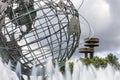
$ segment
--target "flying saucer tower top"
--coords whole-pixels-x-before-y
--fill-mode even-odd
[[[79,52],[82,53],[86,54],[85,55],[85,58],[88,58],[88,52],[90,54],[90,58],[93,58],[94,56],[94,47],[98,47],[99,45],[99,39],[97,38],[85,38],[84,42],[85,40],[85,45],[83,45],[87,47],[85,48],[80,48]]]
[[[47,60],[51,58],[53,62],[54,61],[56,60],[61,63],[65,61],[67,57],[68,59],[71,57],[78,46],[79,42],[80,34],[81,33],[79,19],[79,14],[70,0],[21,0],[0,0],[0,49],[0,54],[4,62],[7,62],[9,59],[12,60],[12,64],[16,64],[16,60],[23,64],[22,65],[24,71],[28,71],[32,66],[34,62],[37,66],[44,66]]]

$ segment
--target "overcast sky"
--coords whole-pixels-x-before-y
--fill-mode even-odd
[[[110,52],[115,54],[116,55],[120,58],[120,29],[120,0],[85,0],[83,6],[79,9],[79,13],[85,17],[88,21],[91,26],[94,30],[94,37],[98,37],[100,40],[100,45],[99,47],[94,50],[96,50],[96,54],[94,55],[104,56],[109,53],[110,53]],[[88,36],[89,30],[89,28],[85,22],[81,17],[80,19],[81,23],[81,27],[82,31],[81,41],[85,38],[83,37],[88,37],[89,35]],[[81,0],[73,0],[74,5],[75,5],[77,9],[80,4],[81,2]],[[81,44],[80,48],[82,46]]]

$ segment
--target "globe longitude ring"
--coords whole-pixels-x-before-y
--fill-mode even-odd
[[[22,63],[22,67],[25,71],[31,69],[32,65],[36,63],[36,66],[44,66],[47,60],[51,58],[54,61],[59,61],[60,63],[64,62],[67,58],[69,59],[73,54],[78,46],[79,42],[80,34],[81,33],[79,20],[79,16],[78,12],[75,8],[70,0],[44,0],[20,0],[18,1],[4,2],[4,5],[6,2],[7,6],[3,14],[5,14],[2,19],[4,22],[0,25],[1,29],[0,40],[0,47],[4,47],[8,49],[0,49],[1,53],[1,55],[4,54],[4,56],[2,56],[3,60],[3,61],[7,62],[9,58],[13,64],[16,64],[16,60]]]

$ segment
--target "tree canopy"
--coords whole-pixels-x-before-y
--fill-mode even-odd
[[[91,63],[94,67],[98,68],[102,67],[100,68],[106,68],[108,64],[112,65],[112,66],[116,68],[114,69],[120,70],[120,64],[117,57],[115,56],[111,53],[107,55],[108,56],[104,58],[100,58],[96,56],[91,59],[89,58],[80,58],[80,59],[84,65],[85,64],[87,66],[91,65]],[[69,62],[69,66],[71,73],[72,73],[74,65],[74,63],[73,62]],[[62,66],[60,70],[63,72],[65,71],[65,64],[63,67]]]

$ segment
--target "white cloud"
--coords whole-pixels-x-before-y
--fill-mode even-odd
[[[99,35],[97,34],[108,29],[109,28],[111,27],[107,25],[109,25],[111,21],[111,20],[109,5],[103,0],[93,0],[87,1],[85,0],[83,6],[80,8],[79,13],[85,17],[93,28],[95,32],[95,35]],[[89,28],[85,22],[81,17],[80,20],[82,32],[82,36],[85,35],[83,36],[88,37],[89,32]],[[77,3],[81,3],[82,0],[73,0],[73,2],[77,9],[80,5],[80,4]]]
[[[100,53],[95,53],[94,57],[95,56],[99,56],[97,57],[105,58],[106,57],[108,53],[107,52],[104,52]]]
[[[95,37],[98,37],[100,40],[100,45],[97,49],[96,47],[96,52],[100,53],[107,52],[105,53],[110,52],[114,52],[112,51],[118,52],[120,49],[120,34],[119,36],[120,28],[120,15],[119,17],[120,11],[120,7],[119,3],[120,5],[120,0],[114,0],[116,1],[110,0],[85,0],[83,5],[79,11],[79,13],[83,15],[89,22],[91,26],[91,28],[92,26],[95,32]],[[82,24],[81,23],[82,34],[80,34],[84,37],[81,37],[81,41],[82,40],[86,37],[88,37],[89,29],[86,25],[83,24],[87,24],[83,21],[84,20],[80,18],[80,20]],[[77,9],[80,4],[77,4],[83,0],[73,0],[73,1],[75,5]],[[103,54],[98,54],[101,55]]]

